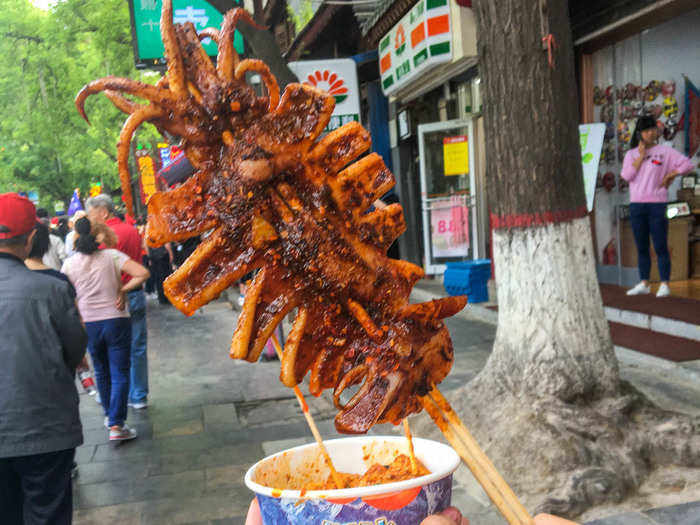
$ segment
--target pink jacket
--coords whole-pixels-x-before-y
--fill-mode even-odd
[[[635,170],[633,163],[639,158],[639,151],[636,147],[627,152],[625,156],[620,176],[629,182],[630,192],[630,202],[668,202],[668,190],[661,185],[664,176],[673,171],[683,174],[692,170],[694,166],[689,159],[672,148],[661,145],[656,145],[646,151],[644,159],[639,169]]]

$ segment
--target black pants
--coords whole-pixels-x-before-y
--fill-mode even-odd
[[[160,303],[164,304],[169,302],[163,291],[163,281],[170,275],[172,268],[168,257],[152,258],[151,261],[151,267],[158,298]]]
[[[147,280],[145,284],[145,290],[146,294],[150,294],[155,292],[155,283],[153,275],[153,270],[151,266],[150,259],[146,254],[142,258],[142,265],[148,269],[151,274]]]
[[[25,456],[6,458],[0,458],[0,522],[7,525],[71,525],[73,509],[71,471],[75,448],[61,451]]]

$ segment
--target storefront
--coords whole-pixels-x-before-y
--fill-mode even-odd
[[[479,80],[477,72],[476,27],[472,9],[447,0],[420,0],[380,39],[378,48],[382,87],[390,102],[390,143],[398,194],[405,211],[407,231],[400,239],[401,256],[423,266],[428,274],[442,274],[446,262],[484,257],[487,252],[488,235],[483,172],[483,127],[481,122]]]
[[[613,35],[607,37],[610,43],[597,49],[589,55],[588,73],[585,66],[578,72],[588,86],[582,85],[582,93],[591,88],[592,107],[584,111],[584,120],[605,123],[606,131],[595,194],[594,211],[594,228],[599,277],[602,282],[631,286],[639,280],[635,246],[628,217],[629,193],[626,181],[619,176],[624,156],[628,150],[636,119],[643,114],[655,117],[662,136],[660,142],[693,157],[693,163],[700,167],[700,154],[697,143],[698,105],[694,103],[693,86],[700,86],[700,7],[616,41]],[[669,245],[672,261],[671,281],[700,277],[700,230],[696,220],[700,214],[700,177],[678,177],[669,188]],[[652,262],[652,280],[658,280],[658,271]]]

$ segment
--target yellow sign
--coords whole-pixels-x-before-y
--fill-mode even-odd
[[[147,203],[151,196],[157,191],[153,159],[149,156],[142,156],[137,160],[141,177],[142,188],[145,202]]]
[[[469,174],[469,148],[467,136],[454,136],[443,138],[444,175],[448,176],[453,175]]]

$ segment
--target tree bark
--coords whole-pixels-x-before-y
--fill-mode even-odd
[[[577,97],[572,46],[566,2],[539,0],[481,0],[474,3],[478,29],[479,68],[483,79],[485,133],[489,138],[486,143],[489,206],[491,213],[505,225],[529,226],[541,222],[554,222],[547,218],[573,218],[585,215],[585,203],[577,122]],[[543,31],[553,35],[555,43],[550,68],[547,50],[543,48]]]
[[[493,248],[499,299],[499,324],[492,357],[482,373],[508,392],[555,396],[564,401],[616,392],[618,385],[618,371],[595,273],[590,230],[585,208],[577,116],[577,98],[571,37],[566,3],[541,0],[483,0],[475,3],[480,67],[483,80],[488,182],[487,189],[493,232]],[[541,30],[554,32],[551,66],[548,49],[544,49]]]

